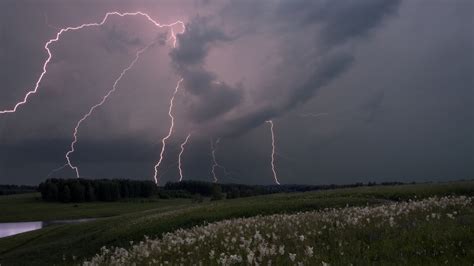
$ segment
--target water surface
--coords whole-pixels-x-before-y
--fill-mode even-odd
[[[48,226],[64,224],[71,224],[85,222],[95,220],[93,217],[88,219],[84,219],[62,220],[44,221],[24,222],[0,223],[0,238],[14,235],[26,232],[37,230]]]
[[[36,230],[43,228],[43,222],[39,221],[40,222],[25,222],[5,223],[0,223],[0,238],[18,234],[25,232]]]

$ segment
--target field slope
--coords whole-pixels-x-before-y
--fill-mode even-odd
[[[96,221],[80,224],[49,227],[36,231],[22,234],[0,240],[0,265],[35,265],[70,264],[94,256],[102,246],[115,246],[130,247],[129,241],[142,241],[145,235],[155,237],[167,232],[171,232],[181,228],[187,228],[204,223],[239,217],[250,217],[258,215],[267,215],[279,213],[293,213],[303,211],[319,210],[330,207],[377,205],[416,198],[420,199],[436,195],[463,195],[474,196],[474,182],[456,182],[458,183],[410,185],[387,187],[364,187],[349,189],[301,193],[281,194],[212,202],[196,203],[163,200],[153,203],[142,203],[151,205],[143,208],[135,202],[137,208],[125,207],[127,203],[123,203],[125,211],[116,211],[116,216],[100,219]],[[18,214],[13,213],[10,209],[9,217],[20,217],[22,202],[9,201],[12,206],[17,205]],[[110,208],[115,209],[119,208],[120,204],[111,203]],[[91,217],[90,213],[85,210],[85,216]],[[43,211],[47,213],[47,207],[43,207]],[[467,219],[473,219],[472,213]],[[91,215],[93,216],[107,216],[107,215]],[[95,212],[101,214],[104,212]]]

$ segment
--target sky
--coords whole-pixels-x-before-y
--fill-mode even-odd
[[[170,28],[156,28],[142,16],[110,16],[104,25],[64,33],[59,40],[50,46],[52,57],[37,92],[14,113],[0,114],[0,183],[36,184],[50,177],[75,178],[75,173],[67,167],[50,175],[51,171],[65,164],[75,125],[111,89],[114,82],[135,57],[137,51],[150,46],[117,84],[117,90],[80,127],[75,151],[70,157],[85,178],[124,178],[152,180],[154,168],[170,126],[169,103],[177,83],[182,78],[173,106],[174,132],[167,141],[163,161],[158,170],[160,183],[179,180],[178,157],[181,143],[191,134],[182,156],[183,179],[213,181],[211,143],[220,139],[215,151],[216,160],[223,168],[215,168],[219,182],[258,184],[274,184],[271,165],[272,141],[269,120],[273,121],[275,138],[275,170],[281,184],[338,184],[374,181],[442,181],[474,178],[474,2],[470,0],[292,0],[179,0],[119,0],[114,1],[2,0],[0,6],[0,110],[10,109],[34,87],[48,54],[44,47],[46,42],[55,37],[60,28],[102,21],[107,12],[144,12],[161,23],[185,22],[185,32],[180,25],[171,27],[177,38],[176,48],[172,45]]]

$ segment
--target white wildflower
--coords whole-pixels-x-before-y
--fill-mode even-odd
[[[280,255],[284,255],[285,251],[285,246],[283,245],[279,247],[279,251],[278,251]]]
[[[289,257],[292,262],[294,262],[295,258],[296,258],[296,254],[292,253],[289,253]]]

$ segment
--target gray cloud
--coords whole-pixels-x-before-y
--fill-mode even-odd
[[[112,27],[102,27],[101,30],[105,33],[101,39],[102,44],[109,53],[114,53],[112,52],[121,53],[127,53],[131,48],[142,47],[146,45],[143,42],[139,37],[135,36],[129,36],[131,34],[119,28],[115,25],[110,26]]]
[[[173,50],[170,54],[175,64],[177,65],[178,69],[184,65],[193,65],[202,63],[206,56],[212,44],[219,41],[229,41],[232,39],[218,28],[209,24],[208,18],[200,17],[196,17],[190,22],[186,24],[186,30],[184,34],[178,34],[179,47]]]
[[[242,94],[239,88],[234,88],[227,84],[219,80],[216,74],[204,69],[203,65],[206,57],[211,46],[217,42],[228,42],[233,40],[218,28],[210,25],[207,18],[197,17],[187,24],[185,33],[178,35],[179,46],[171,51],[170,55],[173,61],[173,64],[178,74],[184,80],[183,84],[190,96],[183,101],[183,105],[188,109],[188,116],[194,123],[202,123],[215,118],[227,112],[239,104],[242,98]]]
[[[352,42],[366,36],[388,15],[394,12],[400,1],[381,1],[365,0],[363,1],[340,1],[336,3],[325,1],[281,1],[265,8],[273,8],[274,12],[263,13],[259,18],[250,20],[246,24],[240,20],[247,18],[248,10],[262,10],[262,4],[248,1],[230,1],[229,5],[224,7],[222,15],[231,15],[218,21],[226,21],[226,25],[233,25],[234,19],[238,29],[230,27],[229,32],[246,32],[250,28],[259,33],[259,28],[274,24],[277,29],[276,34],[284,36],[275,38],[279,43],[279,57],[283,58],[280,63],[269,68],[282,69],[299,68],[299,73],[270,73],[274,75],[273,80],[262,88],[244,88],[264,92],[259,95],[272,95],[272,99],[244,99],[253,103],[250,109],[244,103],[240,105],[233,100],[224,111],[236,111],[231,115],[224,117],[219,121],[213,121],[214,125],[206,125],[207,129],[212,128],[217,130],[217,134],[240,134],[252,128],[263,124],[265,120],[275,118],[308,101],[320,87],[325,86],[347,70],[353,61],[352,50]],[[216,76],[204,70],[205,60],[209,46],[218,41],[232,41],[226,35],[208,20],[198,20],[191,24],[187,32],[178,38],[181,46],[171,54],[178,65],[179,74],[190,81],[186,87],[196,95],[196,90],[203,91],[214,86],[213,82],[219,80]],[[222,100],[206,92],[199,102],[203,106],[213,106],[213,102]],[[300,38],[307,38],[305,44],[294,43]],[[232,88],[230,96],[235,97],[236,88]],[[219,89],[227,89],[227,85]],[[217,110],[211,109],[210,113]]]
[[[427,0],[413,1],[387,0],[329,1],[325,0],[263,1],[240,0],[104,1],[98,4],[90,0],[68,3],[56,0],[7,0],[0,3],[0,109],[11,106],[34,84],[46,56],[43,45],[57,31],[45,23],[45,13],[50,25],[61,26],[97,21],[109,10],[146,12],[164,24],[179,18],[187,23],[187,31],[178,37],[178,46],[173,50],[167,30],[158,30],[141,17],[113,18],[102,27],[64,34],[61,40],[52,46],[54,56],[38,94],[16,114],[0,117],[0,182],[37,183],[52,169],[61,165],[76,121],[104,95],[120,72],[131,60],[136,50],[156,39],[157,44],[149,49],[119,84],[118,91],[81,127],[77,152],[72,156],[86,176],[150,178],[159,151],[161,138],[166,135],[169,127],[168,106],[176,81],[183,77],[184,81],[175,100],[175,131],[168,143],[162,170],[163,180],[177,180],[176,162],[180,144],[189,132],[194,131],[184,155],[185,177],[210,180],[210,162],[209,138],[222,137],[217,156],[219,161],[243,183],[271,183],[269,128],[265,120],[274,119],[277,149],[276,166],[283,183],[341,183],[390,179],[407,181],[472,177],[474,160],[473,63],[472,14],[474,3],[468,0]],[[300,117],[300,113],[329,113],[320,118]],[[66,177],[72,176],[66,171],[59,173]]]
[[[393,14],[402,0],[375,0],[353,1],[317,1],[297,0],[295,1],[283,1],[279,8],[279,13],[294,23],[299,27],[310,27],[315,24],[321,24],[321,32],[320,39],[322,43],[329,47],[343,43],[353,38],[366,37],[371,30],[377,27],[385,16]],[[289,18],[299,18],[291,20]]]
[[[364,111],[367,113],[367,117],[366,122],[368,123],[372,123],[376,117],[381,111],[383,101],[385,97],[385,92],[381,90],[382,91],[375,92],[373,96],[368,99],[368,101],[361,106],[362,111]]]

